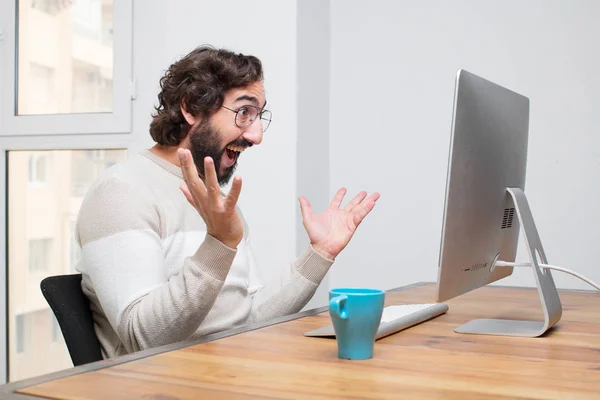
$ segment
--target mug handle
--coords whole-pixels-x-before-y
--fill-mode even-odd
[[[348,299],[346,295],[340,295],[333,297],[330,301],[329,306],[330,312],[342,319],[348,319],[347,304],[347,299]]]

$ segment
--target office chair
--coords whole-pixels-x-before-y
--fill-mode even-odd
[[[43,294],[55,315],[61,330],[74,366],[102,360],[101,347],[94,330],[94,325],[88,299],[81,289],[82,274],[73,274],[69,275],[61,275],[48,277],[42,280],[40,286]]]

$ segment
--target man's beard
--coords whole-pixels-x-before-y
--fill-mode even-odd
[[[212,157],[214,165],[218,180],[219,186],[225,186],[230,180],[234,173],[237,166],[238,158],[231,167],[228,167],[221,175],[220,168],[221,159],[226,148],[220,146],[220,139],[221,135],[217,129],[213,127],[209,120],[205,120],[198,125],[197,128],[190,130],[190,150],[200,175],[203,180],[205,176],[204,163],[204,157]],[[243,139],[238,139],[228,144],[233,144],[244,147],[249,147],[253,144]]]

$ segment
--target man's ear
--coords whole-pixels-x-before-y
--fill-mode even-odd
[[[182,99],[180,105],[181,112],[185,119],[187,123],[191,126],[195,126],[196,124],[200,119],[200,118],[193,115],[186,110],[185,103],[185,99]]]

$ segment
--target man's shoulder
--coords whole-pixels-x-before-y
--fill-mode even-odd
[[[152,163],[141,154],[137,153],[118,163],[112,166],[100,174],[92,183],[88,189],[85,196],[84,203],[94,200],[109,201],[113,199],[126,196],[141,197],[148,198],[151,190],[155,183],[160,177],[156,175]]]
[[[143,179],[139,179],[139,174],[137,164],[138,160],[126,160],[111,167],[95,180],[86,192],[78,214],[78,230],[84,243],[95,240],[103,236],[125,231],[151,229],[160,234],[160,220],[155,202],[147,183]]]

